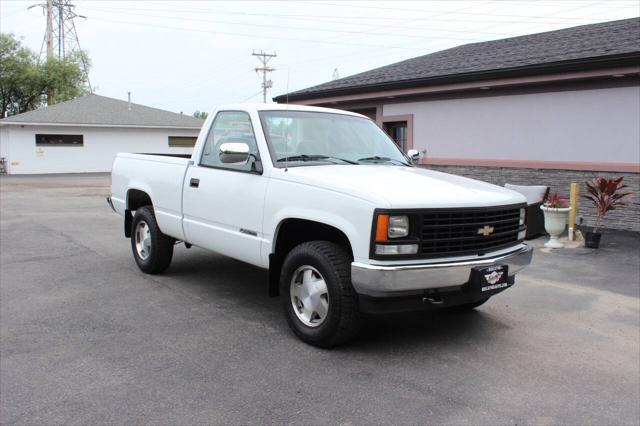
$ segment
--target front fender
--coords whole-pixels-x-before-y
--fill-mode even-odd
[[[336,228],[346,235],[352,248],[354,259],[362,261],[368,259],[371,229],[375,205],[362,199],[326,189],[283,181],[275,181],[269,186],[266,200],[263,227],[264,233],[263,260],[268,263],[268,256],[275,251],[275,244],[280,227],[285,219],[302,219],[322,223]]]

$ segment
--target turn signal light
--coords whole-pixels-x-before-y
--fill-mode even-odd
[[[376,225],[375,240],[380,242],[389,240],[390,239],[405,237],[409,234],[409,220],[408,216],[392,216],[385,214],[379,214],[376,219]]]
[[[377,216],[376,227],[376,232],[375,237],[376,241],[388,241],[388,237],[389,215],[381,214]]]

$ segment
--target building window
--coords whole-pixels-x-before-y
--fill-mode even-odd
[[[36,134],[35,137],[36,146],[83,146],[83,135],[50,134]]]
[[[391,138],[399,147],[404,153],[408,150],[407,143],[408,142],[407,135],[407,121],[399,121],[395,122],[384,122],[384,129]]]
[[[378,124],[389,136],[405,154],[409,149],[415,149],[413,142],[413,114],[405,114],[403,115],[395,115],[383,116],[379,118]]]
[[[168,136],[168,142],[170,147],[194,147],[198,137],[178,136]]]

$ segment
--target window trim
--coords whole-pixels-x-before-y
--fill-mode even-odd
[[[260,175],[265,171],[263,166],[260,171],[256,170],[243,170],[204,164],[202,163],[205,148],[210,135],[213,130],[216,121],[222,113],[242,113],[247,115],[252,130],[257,151],[256,159],[254,160],[254,164],[258,162],[262,164],[259,147],[257,141],[255,129],[251,116],[247,111],[239,110],[222,110],[217,112],[210,125],[203,143],[202,146],[197,166],[210,169],[227,171]]]
[[[35,146],[38,147],[84,147],[84,134],[55,133],[37,133],[34,135],[35,139]],[[38,138],[39,136],[43,137],[52,136],[79,136],[81,140],[81,144],[65,143],[61,144],[39,143]]]
[[[197,142],[197,136],[184,136],[168,135],[167,137],[168,142],[168,146],[172,148],[193,148]],[[171,143],[171,139],[173,138],[182,138],[193,139],[194,141],[193,145],[172,145]]]
[[[384,128],[385,123],[402,122],[407,122],[406,150],[414,149],[413,138],[413,114],[405,114],[403,115],[397,115],[381,116],[379,128],[380,126],[386,134],[386,130]]]

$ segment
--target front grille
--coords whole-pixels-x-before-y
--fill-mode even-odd
[[[420,248],[420,254],[427,257],[452,256],[478,254],[512,245],[518,241],[520,206],[504,206],[498,207],[471,209],[448,209],[426,210],[422,212],[422,226]],[[477,233],[486,226],[494,228],[492,232],[487,236]]]

